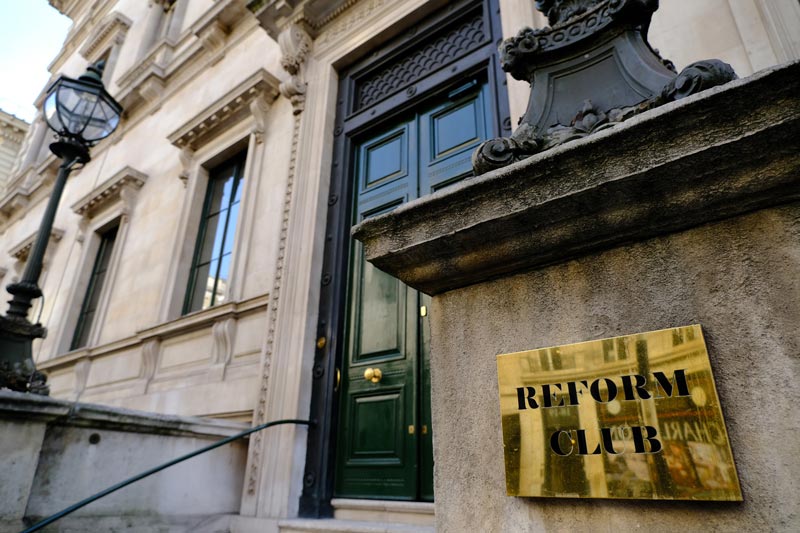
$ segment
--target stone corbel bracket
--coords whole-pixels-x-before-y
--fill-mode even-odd
[[[278,96],[280,81],[264,69],[259,70],[214,102],[168,136],[169,141],[181,151],[180,157],[183,168],[180,178],[184,181],[188,178],[195,151],[221,133],[251,115],[253,116],[253,129],[257,142],[261,142],[264,132],[266,114],[271,104]]]
[[[504,41],[499,50],[503,69],[517,79],[532,84],[527,111],[511,136],[485,141],[473,154],[474,172],[480,174],[516,162],[569,141],[587,136],[617,124],[639,113],[736,79],[736,75],[731,66],[718,60],[694,62],[677,75],[671,62],[663,59],[647,42],[647,33],[652,15],[658,8],[658,0],[539,0],[536,7],[548,16],[551,27],[540,29],[524,28],[515,36]]]
[[[121,212],[123,217],[128,217],[132,212],[138,191],[147,182],[147,175],[129,166],[126,166],[71,206],[72,210],[84,219],[90,219],[102,211],[118,203],[122,204]]]
[[[95,61],[102,52],[114,45],[119,45],[123,42],[132,22],[129,18],[118,12],[112,12],[106,17],[85,42],[78,52],[88,61]]]
[[[310,36],[299,24],[288,24],[281,32],[278,37],[278,42],[282,53],[281,64],[285,71],[290,75],[289,79],[281,83],[280,88],[281,94],[292,102],[295,116],[300,114],[304,108],[307,85],[303,73],[303,67],[311,49],[312,40]]]
[[[165,54],[163,48],[168,46],[166,42],[155,48],[143,59],[139,65],[125,73],[117,82],[121,90],[117,99],[125,110],[126,115],[130,115],[143,104],[159,102],[165,88],[167,76],[166,68],[162,60]]]
[[[212,56],[211,65],[217,62],[224,56],[225,46],[228,37],[236,26],[249,14],[246,4],[243,0],[222,0],[216,2],[214,6],[203,15],[192,27],[192,32],[201,41],[203,48]]]
[[[317,36],[322,28],[351,6],[356,4],[357,0],[251,0],[248,4],[248,9],[253,12],[258,19],[260,24],[272,38],[277,40],[280,33],[285,29],[288,24],[295,24],[303,26],[304,30],[313,38]]]

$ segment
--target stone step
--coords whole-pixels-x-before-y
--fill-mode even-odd
[[[350,520],[335,518],[331,519],[292,519],[279,522],[279,533],[408,533],[435,533],[435,528],[431,526],[408,524],[401,524],[386,522],[377,522],[357,520]]]
[[[391,523],[401,525],[435,526],[434,504],[427,502],[385,500],[351,499],[334,498],[331,502],[334,509],[334,518],[345,520],[351,520],[372,522]]]

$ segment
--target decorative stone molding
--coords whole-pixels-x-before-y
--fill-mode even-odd
[[[197,36],[205,50],[212,55],[212,64],[220,60],[224,55],[224,47],[228,37],[237,25],[249,15],[246,4],[243,0],[220,0],[192,26],[192,33]]]
[[[231,360],[233,349],[233,338],[236,324],[236,320],[230,317],[225,318],[225,319],[215,322],[212,328],[213,347],[212,356],[212,365],[227,365]]]
[[[303,66],[310,51],[312,41],[310,36],[301,26],[292,23],[286,26],[278,36],[278,43],[282,52],[281,65],[290,75],[289,80],[282,82],[280,86],[281,94],[290,100],[293,106],[295,116],[303,111],[307,86],[303,73]]]
[[[115,45],[121,45],[125,38],[126,33],[133,23],[128,17],[118,12],[112,12],[105,18],[85,42],[80,49],[80,54],[86,59],[91,62],[96,60],[100,54],[107,49]]]
[[[99,212],[118,202],[123,205],[122,212],[123,216],[128,216],[132,211],[137,191],[144,185],[147,179],[147,175],[129,166],[126,166],[109,179],[83,197],[72,206],[74,212],[84,218],[91,219]]]
[[[353,5],[352,12],[349,12],[347,17],[338,17],[335,21],[331,18],[325,21],[326,26],[325,32],[320,35],[317,41],[320,45],[327,45],[334,42],[347,35],[355,28],[363,24],[365,20],[377,12],[385,8],[386,5],[391,3],[390,0],[370,0],[372,1],[356,3],[354,6],[353,2],[347,2],[340,11],[336,13],[337,16],[347,8]]]
[[[320,29],[351,6],[357,3],[357,0],[253,0],[249,2],[248,7],[256,16],[269,35],[276,39],[288,24],[302,24],[312,36],[316,37]]]
[[[254,120],[252,131],[258,144],[263,143],[264,137],[266,130],[266,122],[267,114],[270,108],[270,104],[266,102],[263,98],[257,98],[250,102],[250,111],[253,116]]]
[[[118,99],[128,115],[143,104],[157,104],[161,99],[167,78],[166,69],[166,59],[171,51],[171,46],[163,41],[159,46],[155,47],[139,64],[122,75],[118,82],[120,89]]]
[[[159,43],[137,64],[121,76],[117,82],[120,89],[117,99],[123,106],[130,117],[141,106],[159,106],[170,82],[195,67],[207,66],[202,57],[211,56],[210,63],[213,64],[223,57],[229,35],[250,16],[243,0],[217,0],[176,42],[166,37]]]
[[[38,232],[34,232],[21,242],[9,250],[9,255],[22,264],[26,262],[29,254]],[[50,235],[50,243],[55,244],[61,241],[66,231],[54,227]],[[52,248],[48,245],[48,251]]]
[[[185,146],[180,149],[179,157],[181,165],[181,171],[179,177],[186,188],[191,170],[191,167],[194,161],[194,152],[189,146]]]
[[[91,360],[88,358],[83,358],[76,362],[73,370],[75,377],[75,382],[74,389],[75,397],[74,401],[77,401],[82,395],[86,388],[86,387],[91,366]]]
[[[223,131],[240,121],[252,112],[251,103],[259,99],[263,100],[263,104],[257,104],[262,109],[272,103],[279,93],[279,80],[264,69],[260,69],[246,80],[204,109],[193,118],[168,136],[170,142],[183,151],[182,161],[190,162],[191,158],[183,150],[187,149],[193,152]]]
[[[139,376],[140,384],[140,393],[145,394],[156,373],[160,353],[161,339],[157,337],[143,341],[141,352],[142,362]]]
[[[209,375],[212,380],[220,381],[224,379],[227,366],[231,361],[233,356],[234,338],[237,322],[233,317],[228,317],[215,322],[212,328],[212,334],[213,344],[211,360],[209,368]]]

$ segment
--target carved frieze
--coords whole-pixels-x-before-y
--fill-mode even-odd
[[[479,13],[459,24],[446,33],[438,34],[428,42],[416,47],[405,56],[392,61],[391,66],[372,73],[368,77],[356,81],[356,94],[355,109],[360,109],[375,103],[413,83],[421,78],[484,44],[488,36],[484,30],[483,16]]]

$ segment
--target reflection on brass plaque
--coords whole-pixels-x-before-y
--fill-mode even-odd
[[[700,325],[684,327],[497,356],[507,489],[508,495],[523,496],[742,501],[742,495]]]

